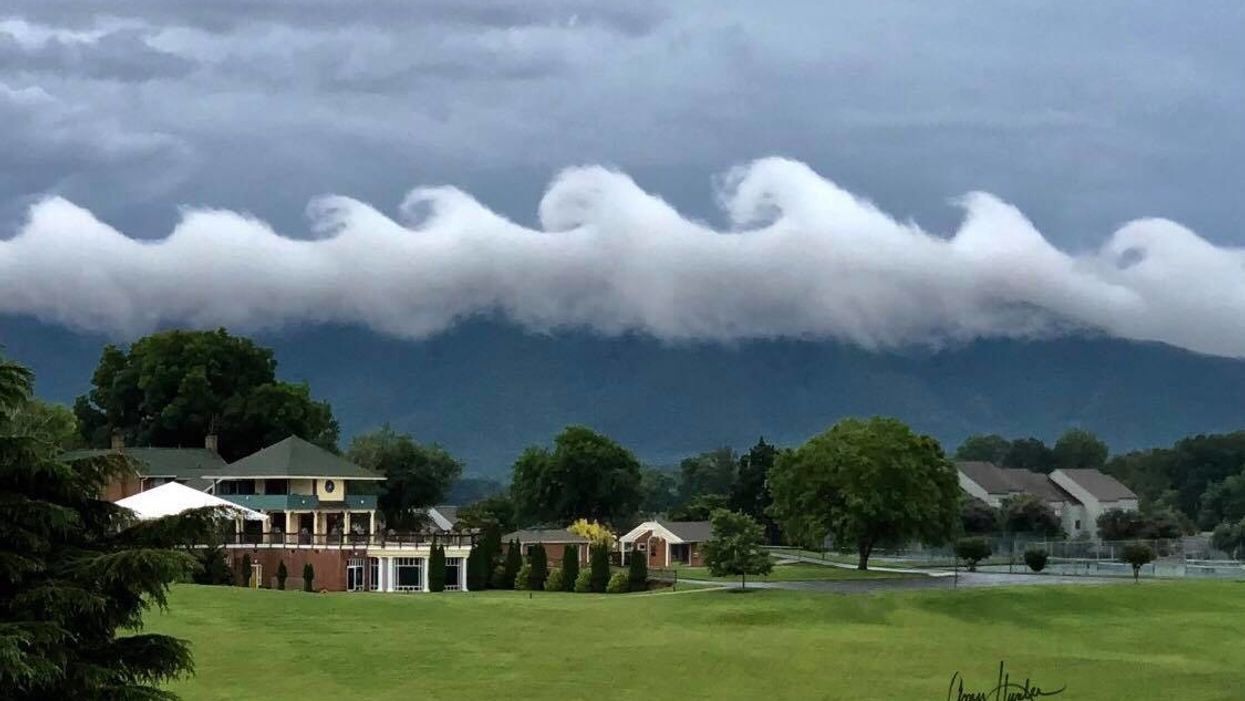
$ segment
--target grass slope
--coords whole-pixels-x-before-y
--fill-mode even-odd
[[[341,698],[395,701],[417,698],[500,699],[688,700],[945,699],[952,672],[962,671],[972,690],[991,687],[1001,658],[1014,676],[1029,676],[1046,689],[1068,685],[1059,701],[1178,698],[1187,701],[1236,700],[1245,684],[1245,648],[1238,622],[1245,619],[1245,585],[1238,583],[1154,583],[1083,587],[1046,586],[848,596],[771,591],[742,594],[720,591],[606,596],[512,592],[430,595],[312,594],[184,586],[175,589],[169,613],[148,615],[148,629],[193,640],[198,675],[171,687],[188,701],[255,699],[275,701]]]

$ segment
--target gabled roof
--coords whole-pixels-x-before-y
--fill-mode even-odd
[[[1004,495],[1019,491],[1018,487],[1009,479],[1004,471],[991,462],[974,461],[956,462],[957,468],[966,476],[989,494]]]
[[[183,482],[196,489],[204,490],[212,483],[207,476],[228,468],[226,462],[215,452],[202,448],[126,447],[119,449],[98,449],[71,451],[64,454],[64,459],[69,461],[94,457],[119,454],[131,458],[140,476],[170,478]]]
[[[153,519],[182,513],[189,510],[212,507],[220,508],[235,516],[248,520],[265,521],[269,518],[262,513],[241,506],[188,486],[173,482],[150,489],[120,500],[116,505],[131,509],[140,520]]]
[[[522,544],[536,543],[577,544],[586,544],[590,542],[587,538],[564,529],[522,529],[503,536],[503,542],[508,542],[515,539]]]
[[[1020,492],[1038,497],[1048,502],[1079,503],[1074,497],[1056,484],[1048,475],[1018,468],[1009,468],[1001,470],[1009,481],[1017,487]]]
[[[226,466],[224,470],[208,475],[214,479],[279,478],[330,478],[379,481],[385,478],[303,439],[292,436]]]
[[[1124,499],[1138,499],[1137,495],[1115,478],[1096,469],[1065,469],[1060,472],[1100,501],[1114,501]]]
[[[712,524],[708,521],[668,521],[658,520],[660,524],[684,542],[702,542],[712,539]]]

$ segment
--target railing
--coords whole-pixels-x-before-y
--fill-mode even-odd
[[[436,544],[444,546],[470,547],[475,544],[477,533],[434,534],[430,533],[401,533],[391,532],[370,534],[364,533],[343,533],[313,534],[305,532],[297,533],[287,533],[280,531],[257,533],[239,533],[228,536],[223,544],[227,547],[236,548],[289,547],[353,549],[358,548],[416,548]]]

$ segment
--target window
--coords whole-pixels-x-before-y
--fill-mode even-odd
[[[1077,519],[1079,520],[1075,520],[1074,529],[1076,530],[1080,530],[1082,526],[1081,525],[1081,520]]]
[[[422,589],[422,558],[396,558],[395,563],[395,591],[418,591]]]
[[[446,558],[446,564],[445,589],[451,591],[460,589],[460,569],[462,565],[462,558]]]
[[[255,495],[255,485],[253,480],[229,480],[220,482],[218,486],[218,494],[225,495]]]
[[[276,495],[285,495],[289,493],[288,481],[284,479],[265,479],[265,494]]]
[[[380,569],[379,558],[373,557],[368,558],[369,570],[368,590],[375,591],[379,590],[380,578]]]

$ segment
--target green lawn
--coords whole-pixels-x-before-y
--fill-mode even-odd
[[[1245,615],[1245,583],[1198,582],[1074,587],[1043,586],[851,596],[779,591],[592,595],[498,592],[427,595],[327,594],[181,586],[172,595],[170,613],[148,615],[148,629],[193,640],[199,674],[172,687],[188,701],[258,699],[266,701],[457,699],[591,699],[595,701],[880,699],[943,701],[953,671],[967,675],[969,691],[991,686],[1001,658],[1015,677],[1030,676],[1045,689],[1068,685],[1058,701],[1127,699],[1236,700],[1245,686],[1245,644],[1239,630]]]
[[[792,564],[776,564],[771,574],[763,577],[749,577],[748,580],[775,581],[844,580],[890,578],[912,576],[899,573],[872,571],[861,571],[856,569],[804,563],[794,563]],[[682,566],[677,568],[680,578],[686,577],[694,579],[729,582],[738,582],[740,577],[715,577],[711,575],[708,568]]]

